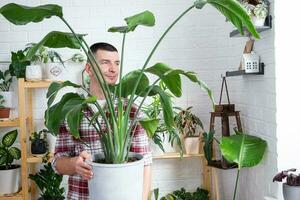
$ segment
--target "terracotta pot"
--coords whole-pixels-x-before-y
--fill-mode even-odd
[[[0,118],[9,118],[10,114],[10,108],[0,108]]]

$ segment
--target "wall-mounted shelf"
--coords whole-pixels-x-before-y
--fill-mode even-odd
[[[264,31],[268,30],[272,28],[272,16],[270,15],[266,18],[264,26],[256,26],[256,29],[258,33],[260,33]],[[244,27],[244,32],[245,34],[243,35],[242,36],[238,30],[234,30],[231,32],[230,33],[230,37],[247,37],[251,36],[251,35],[247,29],[245,28]]]
[[[255,73],[246,73],[245,70],[229,71],[226,72],[226,77],[234,76],[249,75],[263,75],[264,73],[264,67],[265,67],[264,63],[260,63],[259,70],[259,72]]]

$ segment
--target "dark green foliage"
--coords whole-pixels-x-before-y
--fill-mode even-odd
[[[10,72],[12,76],[16,76],[18,78],[25,78],[26,66],[30,65],[30,61],[24,61],[25,55],[23,50],[20,50],[16,52],[11,52],[11,63],[9,67]]]
[[[63,177],[62,175],[56,174],[52,168],[51,163],[49,163],[44,165],[44,169],[42,169],[37,173],[35,175],[31,174],[30,173],[29,178],[35,182],[41,191],[42,192],[41,197],[45,200],[61,200],[65,199],[64,197],[64,193],[65,191],[63,187],[60,187]]]
[[[183,188],[182,188],[179,190],[174,191],[172,194],[168,194],[167,196],[161,198],[160,200],[208,200],[209,198],[209,192],[207,190],[201,189],[198,187],[195,192],[188,192]]]

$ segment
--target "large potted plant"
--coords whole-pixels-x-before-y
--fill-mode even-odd
[[[32,22],[39,22],[47,18],[55,16],[61,19],[67,26],[72,33],[53,31],[46,35],[43,39],[27,52],[25,59],[30,60],[41,45],[53,48],[58,48],[65,47],[81,49],[85,52],[99,85],[101,88],[106,99],[107,109],[102,108],[98,103],[96,97],[92,96],[84,97],[75,93],[66,93],[57,104],[53,104],[58,91],[67,86],[71,86],[85,90],[85,88],[67,81],[62,83],[54,83],[49,87],[47,95],[48,101],[48,107],[45,117],[45,122],[49,130],[57,135],[61,123],[66,120],[72,134],[76,138],[81,137],[78,129],[80,121],[85,117],[82,110],[90,105],[95,105],[99,112],[94,112],[94,117],[88,119],[98,132],[104,151],[104,156],[96,155],[93,164],[92,162],[94,177],[89,186],[91,199],[101,199],[105,200],[116,199],[142,199],[142,185],[143,163],[141,156],[137,156],[138,161],[127,163],[131,158],[129,153],[132,135],[131,131],[135,129],[138,121],[147,132],[155,130],[158,124],[158,119],[139,119],[138,116],[145,99],[149,96],[158,94],[162,103],[163,113],[166,126],[171,130],[174,126],[174,122],[172,104],[167,94],[156,85],[161,80],[165,83],[169,90],[177,97],[181,96],[181,75],[185,76],[190,80],[198,84],[212,97],[211,92],[205,84],[197,78],[196,74],[192,72],[186,72],[180,69],[173,69],[165,63],[158,63],[149,67],[149,61],[162,40],[176,23],[186,14],[190,11],[195,9],[200,9],[207,4],[213,6],[218,10],[236,26],[242,34],[245,26],[255,38],[259,38],[250,18],[240,4],[233,0],[198,0],[182,13],[166,30],[159,39],[147,58],[142,68],[131,72],[124,76],[122,75],[125,38],[128,33],[135,30],[139,25],[148,26],[153,26],[155,23],[154,15],[150,12],[146,11],[130,17],[125,18],[126,26],[111,27],[108,31],[122,33],[123,37],[120,68],[119,84],[114,87],[109,87],[104,79],[96,60],[84,38],[84,34],[76,34],[63,16],[62,9],[59,5],[46,5],[35,7],[29,7],[16,4],[7,4],[0,9],[0,13],[11,22],[17,25],[23,25]],[[97,127],[99,115],[102,118],[107,128],[106,132],[102,133]],[[137,112],[130,121],[130,111],[135,102],[137,106]],[[157,78],[153,83],[149,83],[149,79],[146,74],[151,74],[156,76]],[[118,185],[118,189],[107,187],[114,184]],[[128,98],[125,107],[122,98]],[[96,162],[99,160],[105,160],[105,164]],[[137,103],[138,98],[141,97],[141,101]],[[112,184],[108,184],[108,182],[117,181]],[[111,169],[114,172],[106,172]],[[114,107],[116,101],[117,108]]]
[[[21,180],[21,167],[20,165],[12,164],[15,160],[17,160],[21,158],[21,151],[16,147],[12,147],[16,139],[18,134],[17,130],[13,130],[5,134],[0,142],[0,191],[0,195],[7,194],[15,193],[19,191],[20,190]]]
[[[274,179],[273,177],[273,182],[277,181],[278,182],[282,182],[286,177],[286,182],[282,184],[283,190],[283,195],[285,200],[293,200],[300,199],[300,174],[295,174],[296,170],[297,169],[287,169],[289,170],[285,170],[275,175]]]

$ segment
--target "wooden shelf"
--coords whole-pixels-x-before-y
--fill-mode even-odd
[[[23,200],[22,195],[22,191],[19,192],[15,194],[4,195],[0,195],[0,200]]]
[[[16,119],[8,119],[0,120],[0,127],[15,127],[19,126],[19,118],[14,118]]]
[[[45,154],[40,154],[42,155],[29,155],[27,158],[27,163],[42,163],[42,159],[44,155]],[[51,154],[50,152],[49,158],[50,162],[52,160],[53,156],[52,152]]]
[[[162,155],[154,156],[153,155],[153,159],[172,159],[181,158],[180,153],[174,152],[175,153],[171,152],[173,153],[166,153]],[[183,154],[182,158],[183,156],[183,158],[194,157],[202,157],[205,155],[203,154]]]
[[[48,88],[53,81],[47,80],[44,80],[40,81],[25,81],[24,83],[24,87],[27,88]]]

